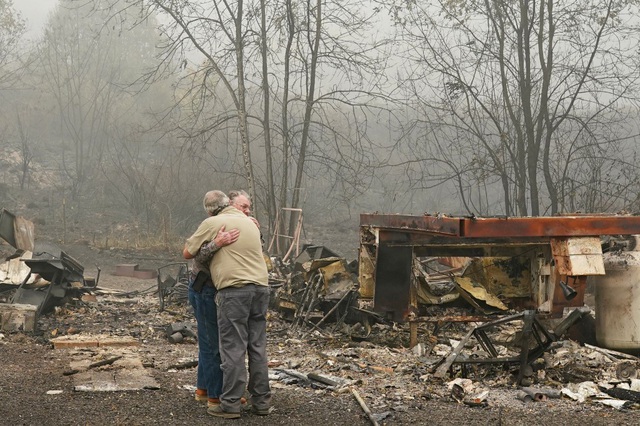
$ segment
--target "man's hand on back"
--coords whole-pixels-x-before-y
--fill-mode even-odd
[[[236,228],[232,229],[228,231],[225,231],[225,225],[223,225],[218,232],[214,240],[217,247],[223,247],[230,244],[234,243],[239,237],[240,231]]]

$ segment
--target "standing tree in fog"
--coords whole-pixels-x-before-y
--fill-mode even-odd
[[[359,2],[336,3],[323,1],[306,2],[250,0],[239,0],[226,3],[212,0],[188,1],[148,0],[126,0],[132,9],[162,13],[167,19],[160,29],[171,41],[165,46],[164,65],[180,65],[183,78],[180,88],[187,93],[176,106],[182,115],[188,110],[192,113],[191,122],[182,121],[176,126],[180,132],[189,134],[189,140],[210,145],[213,152],[227,150],[218,144],[237,145],[247,188],[266,211],[270,226],[280,207],[300,207],[304,202],[305,179],[315,172],[313,183],[323,181],[332,186],[336,174],[345,180],[344,189],[356,188],[366,182],[367,170],[362,170],[373,156],[367,147],[366,124],[368,110],[375,107],[366,103],[378,96],[374,88],[384,64],[378,58],[375,34],[364,35],[374,13],[363,10]]]
[[[284,49],[277,52],[279,60],[277,67],[282,76],[278,83],[282,88],[280,92],[280,103],[282,146],[282,169],[279,205],[297,208],[303,204],[303,194],[313,193],[313,188],[307,189],[317,177],[312,175],[319,173],[332,177],[335,192],[343,196],[340,201],[348,200],[366,185],[373,172],[372,147],[368,135],[367,116],[384,105],[378,84],[384,80],[385,57],[382,53],[387,43],[375,33],[373,24],[378,10],[362,9],[360,3],[338,3],[319,0],[299,3],[289,0],[284,0],[284,13],[279,16],[281,38]],[[292,232],[294,224],[292,216],[287,231]],[[294,172],[292,182],[288,171]]]
[[[39,53],[40,69],[48,91],[55,101],[59,119],[60,139],[72,147],[70,156],[66,150],[63,159],[63,170],[71,184],[71,192],[73,199],[82,191],[85,184],[98,169],[106,148],[114,137],[114,129],[132,124],[139,125],[138,118],[136,90],[133,84],[143,73],[153,60],[156,41],[154,22],[134,26],[134,16],[121,15],[119,21],[109,20],[110,16],[98,6],[107,1],[81,2],[70,0],[61,0],[47,23]],[[94,13],[96,9],[103,13]]]
[[[3,99],[2,103],[6,106],[8,103],[3,92],[15,86],[17,81],[18,73],[22,67],[19,61],[20,57],[19,48],[19,44],[25,31],[25,24],[21,16],[14,8],[11,0],[0,0],[0,99]],[[20,144],[20,149],[22,156],[22,162],[20,182],[21,189],[23,189],[27,178],[31,157],[31,153],[29,149],[29,140],[21,123],[18,123],[17,130],[19,134]],[[0,119],[0,139],[6,140],[7,136],[4,133],[4,128],[11,126]],[[9,111],[4,111],[7,116]],[[20,117],[18,114],[18,121]]]
[[[0,0],[0,90],[13,84],[16,72],[20,68],[16,61],[19,57],[18,51],[19,43],[25,31],[25,25],[21,16],[13,7],[12,0]]]
[[[454,182],[468,212],[537,215],[576,209],[584,210],[618,208],[626,203],[627,192],[637,180],[638,172],[632,161],[633,139],[636,135],[637,106],[640,73],[638,1],[625,0],[455,1],[426,1],[398,2],[392,10],[403,46],[402,55],[406,61],[401,71],[404,87],[412,98],[417,117],[407,133],[415,143],[411,148],[411,164],[424,166],[418,171],[424,185]],[[499,200],[503,211],[489,208]]]

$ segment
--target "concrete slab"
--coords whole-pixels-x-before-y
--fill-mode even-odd
[[[160,388],[159,384],[152,376],[150,371],[145,368],[138,354],[134,350],[117,348],[113,349],[98,348],[90,351],[79,351],[73,355],[73,359],[70,363],[70,370],[80,371],[73,376],[74,390],[86,392],[102,392],[125,391],[149,389],[155,390]],[[96,367],[90,367],[101,361],[115,359],[114,362]]]

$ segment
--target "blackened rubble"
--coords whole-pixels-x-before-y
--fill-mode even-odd
[[[348,394],[358,401],[363,416],[371,422],[390,422],[408,413],[419,414],[430,403],[460,404],[473,408],[520,407],[524,404],[544,405],[545,409],[564,411],[576,404],[598,404],[623,409],[636,408],[633,398],[640,389],[638,357],[570,339],[580,324],[594,315],[592,310],[569,308],[563,318],[552,318],[513,302],[521,296],[507,298],[484,286],[503,282],[497,274],[480,277],[477,272],[491,270],[478,260],[442,259],[432,256],[418,257],[409,264],[413,282],[427,287],[431,295],[418,304],[419,309],[405,321],[395,321],[394,316],[377,308],[373,297],[367,297],[362,278],[373,271],[363,266],[363,256],[356,262],[350,262],[323,246],[307,246],[292,262],[284,262],[276,256],[270,257],[272,298],[268,334],[271,379],[274,389],[310,389],[326,397]],[[39,317],[37,335],[45,343],[63,335],[92,340],[94,335],[132,338],[141,344],[134,351],[140,354],[140,365],[155,376],[171,375],[176,388],[186,393],[191,392],[197,363],[196,336],[184,331],[196,329],[188,305],[177,298],[160,310],[159,287],[140,280],[137,289],[129,285],[120,291],[101,286],[90,291],[97,297],[93,302],[75,299]],[[519,292],[532,271],[502,258],[496,267],[512,279],[517,274]],[[97,349],[85,348],[77,354],[90,357],[95,370],[120,368],[119,361],[100,365],[101,357],[119,357],[113,350],[101,356]],[[506,306],[505,310],[487,296],[493,296]],[[506,359],[510,362],[481,362],[487,359]],[[179,332],[183,340],[169,338]],[[561,322],[572,316],[578,322]],[[458,291],[459,297],[443,297]],[[464,278],[471,286],[460,285]],[[528,322],[533,332],[527,333]],[[377,254],[368,247],[368,254]]]

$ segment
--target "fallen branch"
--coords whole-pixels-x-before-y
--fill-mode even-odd
[[[369,365],[357,363],[359,364],[357,365],[369,372],[380,372],[388,374],[393,374],[395,370],[391,367],[387,367],[374,365]]]
[[[304,382],[309,382],[310,379],[304,374],[295,370],[289,369],[277,368],[276,371],[279,371],[303,381]]]
[[[195,360],[191,360],[193,361],[188,361],[168,366],[168,369],[184,369],[197,367],[199,361]]]
[[[588,344],[584,344],[585,347],[607,355],[613,356],[619,358],[627,359],[632,360],[639,361],[639,358],[635,356],[620,352],[612,350],[602,348]]]
[[[116,356],[111,358],[96,362],[93,363],[88,366],[89,369],[112,364],[116,361],[124,357],[122,356]]]
[[[363,410],[367,415],[369,419],[374,426],[378,426],[378,422],[376,420],[368,407],[365,402],[361,397],[356,389],[352,388],[350,388],[351,392],[354,396]]]
[[[320,375],[315,373],[308,373],[307,376],[309,379],[314,380],[329,386],[337,386],[339,383],[334,380],[331,379]]]

